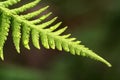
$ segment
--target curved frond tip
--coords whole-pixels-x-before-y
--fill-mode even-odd
[[[63,50],[67,52],[69,52],[74,55],[77,54],[77,55],[86,56],[104,63],[108,66],[111,67],[111,64],[101,57],[95,53],[91,50],[90,50],[83,45],[81,45],[81,41],[77,41],[76,38],[70,38],[70,34],[63,35],[63,31],[64,33],[67,28],[68,27],[65,27],[61,28],[63,29],[58,29],[62,22],[55,23],[55,22],[57,19],[57,17],[53,18],[52,19],[45,22],[44,20],[45,20],[53,13],[51,12],[50,12],[41,16],[40,18],[33,20],[29,20],[35,17],[48,9],[49,6],[44,7],[38,10],[27,14],[21,15],[20,14],[20,13],[25,11],[37,5],[41,0],[35,0],[32,2],[24,5],[18,8],[10,9],[7,7],[14,5],[12,4],[16,4],[21,0],[6,0],[8,1],[0,2],[0,56],[2,60],[4,59],[3,54],[3,48],[9,32],[9,28],[12,27],[12,32],[13,42],[18,53],[20,53],[20,44],[22,41],[23,46],[28,49],[30,49],[29,43],[29,39],[31,36],[32,40],[32,44],[38,49],[40,49],[40,42],[41,42],[43,46],[47,49],[54,49]]]

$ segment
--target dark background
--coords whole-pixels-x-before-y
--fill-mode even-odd
[[[75,55],[75,56],[72,55],[63,51],[61,52],[57,50],[48,50],[42,47],[42,44],[41,46],[41,50],[37,50],[37,49],[33,47],[32,43],[30,43],[31,49],[30,51],[24,48],[22,44],[21,45],[21,54],[18,54],[15,49],[12,40],[11,35],[8,36],[8,39],[5,45],[4,50],[5,61],[0,60],[0,80],[120,80],[120,49],[120,0],[42,0],[36,7],[29,10],[25,12],[25,13],[33,11],[38,9],[42,7],[43,6],[50,5],[50,8],[46,11],[49,12],[53,12],[52,16],[49,18],[53,18],[55,16],[59,16],[58,21],[63,21],[63,25],[59,28],[65,27],[63,26],[68,25],[68,29],[67,30],[64,34],[68,33],[72,33],[72,37],[76,37],[77,39],[82,41],[82,43],[110,62],[113,66],[109,68],[105,65],[103,63],[92,60],[88,58]],[[18,4],[10,8],[12,8],[20,6],[33,0],[21,0],[23,1]]]

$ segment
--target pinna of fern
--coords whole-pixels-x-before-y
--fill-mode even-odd
[[[56,30],[61,24],[63,22],[59,22],[53,25],[51,24],[56,21],[57,17],[54,18],[46,22],[42,23],[40,23],[52,14],[51,12],[43,15],[39,18],[31,21],[30,19],[31,19],[43,12],[47,9],[48,9],[49,6],[44,7],[36,11],[22,15],[19,14],[37,5],[41,0],[34,0],[34,1],[17,8],[11,9],[9,9],[9,6],[13,6],[11,5],[16,4],[21,1],[19,0],[8,0],[6,1],[0,2],[0,56],[2,60],[4,59],[3,54],[3,48],[5,43],[7,39],[7,37],[9,33],[9,29],[11,26],[12,32],[13,42],[18,53],[20,53],[20,42],[21,40],[25,48],[30,49],[29,43],[29,39],[31,35],[33,46],[39,49],[40,49],[39,41],[40,42],[41,40],[42,45],[47,49],[55,49],[55,48],[61,51],[64,50],[67,52],[69,52],[74,55],[77,54],[77,55],[86,56],[96,60],[100,61],[104,63],[110,67],[111,67],[111,64],[101,57],[95,53],[91,50],[90,50],[83,45],[80,44],[80,41],[77,41],[76,38],[70,38],[70,34],[62,35],[62,34],[67,28],[68,27],[61,28],[63,29]]]

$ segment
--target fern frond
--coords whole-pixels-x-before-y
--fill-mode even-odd
[[[45,28],[52,24],[54,22],[56,22],[54,21],[58,18],[56,17],[46,22],[39,25],[38,26],[38,27],[43,28]]]
[[[36,29],[33,29],[31,33],[32,37],[32,40],[33,44],[36,48],[40,49],[39,40],[39,31],[36,31]]]
[[[9,9],[8,7],[19,2],[21,0],[7,0],[9,1],[1,2],[0,1],[0,5],[3,5],[1,6],[0,7],[0,56],[3,60],[3,50],[4,44],[7,39],[8,34],[10,25],[10,21],[11,22],[12,32],[13,42],[18,53],[20,53],[20,40],[22,40],[22,44],[23,44],[25,48],[30,49],[29,43],[29,39],[31,35],[33,46],[39,49],[40,49],[40,40],[42,44],[46,49],[51,49],[49,48],[55,49],[55,48],[61,51],[64,50],[67,52],[69,52],[74,55],[76,54],[79,55],[83,56],[87,56],[91,58],[102,62],[106,64],[110,67],[111,67],[111,64],[101,57],[99,56],[91,50],[90,50],[83,45],[79,44],[81,43],[81,41],[77,41],[76,38],[70,38],[70,36],[71,34],[62,35],[64,31],[68,28],[66,27],[65,27],[61,29],[57,30],[57,29],[62,23],[63,22],[59,22],[53,25],[52,24],[56,21],[57,17],[54,18],[46,22],[42,23],[40,23],[52,14],[51,12],[44,15],[37,19],[30,21],[31,18],[35,17],[47,9],[49,6],[44,7],[34,12],[33,12],[23,15],[18,14],[27,10],[37,5],[40,1],[41,0],[36,0],[32,2],[22,6],[18,8],[13,9]]]
[[[26,19],[30,19],[36,16],[46,10],[49,6],[45,6],[47,7],[44,7],[34,12],[26,14],[27,15],[22,15],[22,17]]]
[[[21,31],[21,23],[14,18],[12,21],[11,27],[12,25],[12,30],[13,42],[15,45],[15,47],[18,53],[20,53],[20,45]]]
[[[41,0],[35,0],[35,1],[22,6],[22,7],[17,8],[12,10],[12,12],[16,13],[17,14],[18,14],[27,10],[28,9],[29,9],[37,5]],[[12,1],[13,0],[11,0],[11,1]]]
[[[22,44],[23,44],[25,48],[30,49],[29,44],[30,31],[30,27],[23,23],[22,26],[22,35],[23,33],[22,38]]]
[[[39,18],[30,22],[33,24],[37,24],[41,22],[47,18],[53,13],[51,12],[47,14],[42,16],[42,17]]]
[[[3,47],[5,43],[5,42],[7,39],[8,34],[10,26],[10,17],[6,14],[8,13],[2,13],[4,12],[0,13],[0,56],[2,60],[4,59],[3,56]]]

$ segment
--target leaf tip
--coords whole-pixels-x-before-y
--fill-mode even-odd
[[[3,61],[4,59],[3,52],[3,48],[0,47],[0,57]]]
[[[109,67],[112,67],[112,65],[108,62],[105,64]]]
[[[4,57],[2,53],[0,56],[2,61],[4,61]]]

